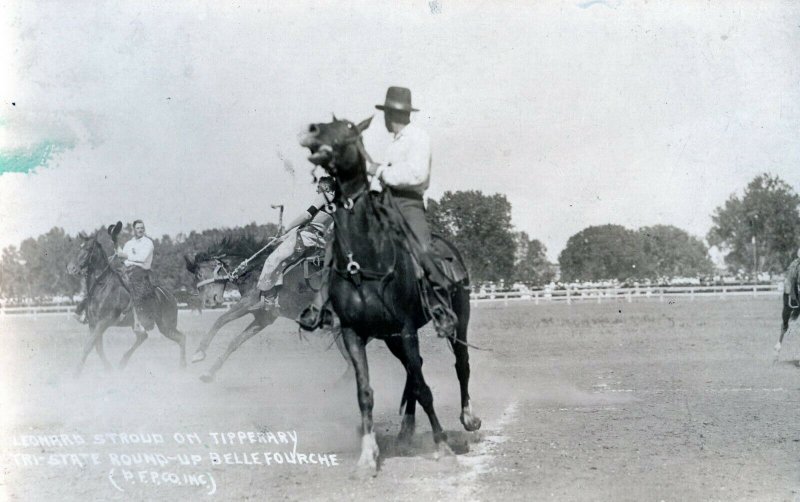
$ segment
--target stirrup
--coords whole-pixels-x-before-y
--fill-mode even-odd
[[[449,338],[454,336],[459,317],[450,309],[442,305],[435,305],[430,308],[430,313],[438,336],[442,338]]]
[[[255,304],[247,309],[250,311],[270,310],[273,308],[279,308],[278,298],[277,293],[276,295],[264,296],[260,296],[259,301]]]
[[[301,328],[307,331],[313,331],[324,326],[332,326],[333,322],[331,312],[326,307],[320,308],[315,305],[308,305],[301,313],[296,320],[296,321]]]

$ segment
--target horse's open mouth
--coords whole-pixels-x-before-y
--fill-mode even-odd
[[[307,158],[310,162],[316,165],[325,165],[329,163],[333,155],[333,150],[331,146],[323,143],[317,139],[318,129],[313,126],[309,126],[309,131],[302,133],[299,138],[300,145],[309,149],[312,154]]]

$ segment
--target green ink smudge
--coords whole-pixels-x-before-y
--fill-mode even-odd
[[[74,143],[70,142],[46,141],[30,147],[6,151],[0,151],[0,175],[7,173],[29,173],[39,167],[46,167],[52,155],[74,147]]]

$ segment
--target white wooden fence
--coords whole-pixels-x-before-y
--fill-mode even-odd
[[[687,297],[691,300],[697,297],[717,297],[723,299],[730,296],[779,296],[783,291],[783,283],[778,284],[740,285],[696,286],[650,286],[619,288],[612,287],[598,288],[576,288],[551,290],[540,290],[486,293],[473,293],[471,297],[472,303],[489,302],[530,301],[537,305],[541,302],[565,302],[569,304],[573,302],[630,302],[643,299],[657,300],[663,302],[672,297]]]
[[[470,300],[474,304],[488,302],[517,302],[521,301],[532,302],[537,305],[541,303],[562,302],[570,303],[591,302],[599,303],[608,302],[631,302],[635,300],[651,300],[663,302],[675,297],[693,300],[697,297],[717,297],[721,299],[734,296],[779,296],[783,290],[783,283],[779,284],[699,286],[657,286],[618,288],[611,287],[601,288],[577,288],[550,290],[543,290],[473,293]],[[75,305],[65,305],[61,306],[38,306],[0,307],[0,317],[16,315],[33,316],[59,314],[69,318],[75,310]],[[179,304],[179,310],[189,310],[188,304]],[[222,305],[227,307],[229,303]]]

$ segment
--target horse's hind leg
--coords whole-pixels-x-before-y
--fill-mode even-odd
[[[466,306],[462,300],[458,306],[458,322],[456,330],[456,340],[449,339],[452,348],[456,359],[455,366],[457,376],[459,381],[461,402],[461,411],[460,420],[462,424],[467,431],[475,431],[480,429],[482,423],[480,418],[472,413],[471,402],[469,392],[470,366],[467,342],[467,335],[470,313],[468,299],[466,299]]]
[[[256,314],[256,319],[247,326],[244,331],[235,337],[229,344],[225,352],[219,356],[210,369],[199,378],[204,382],[208,383],[213,381],[216,373],[221,367],[232,353],[236,351],[243,343],[261,331],[267,326],[271,324],[275,321],[276,317],[270,313],[265,312]]]
[[[431,426],[434,440],[438,448],[438,455],[450,456],[454,454],[447,444],[447,437],[439,421],[434,409],[432,392],[424,379],[422,371],[422,359],[420,355],[418,339],[416,330],[406,328],[401,335],[403,348],[406,356],[407,362],[406,366],[411,382],[413,393],[428,416]]]
[[[373,419],[372,414],[374,402],[373,391],[370,386],[367,359],[365,347],[366,341],[351,328],[342,328],[342,335],[350,358],[353,364],[356,376],[357,390],[357,396],[362,419],[362,435],[361,454],[357,466],[360,473],[375,476],[377,472],[377,462],[379,451],[373,428]]]
[[[124,354],[120,361],[119,365],[119,369],[123,371],[127,365],[131,356],[144,341],[149,337],[146,331],[134,331],[135,336],[136,334],[136,339],[134,343]]]
[[[409,442],[415,433],[415,423],[416,399],[413,388],[413,382],[407,366],[407,359],[400,336],[391,336],[385,341],[390,350],[401,362],[406,370],[406,381],[401,401],[400,409],[400,413],[403,417],[400,431],[397,438],[399,442]],[[420,357],[420,363],[423,358]]]
[[[160,330],[164,336],[174,341],[179,345],[180,349],[180,355],[179,364],[181,368],[186,368],[187,365],[186,360],[186,338],[184,334],[175,328],[171,328],[169,329],[164,329],[162,332],[160,328]]]
[[[206,351],[211,342],[221,328],[228,323],[233,321],[249,313],[253,312],[248,310],[260,299],[257,294],[254,295],[250,294],[241,299],[215,321],[211,328],[201,341],[192,358],[192,362],[196,363],[204,360],[206,356]]]

